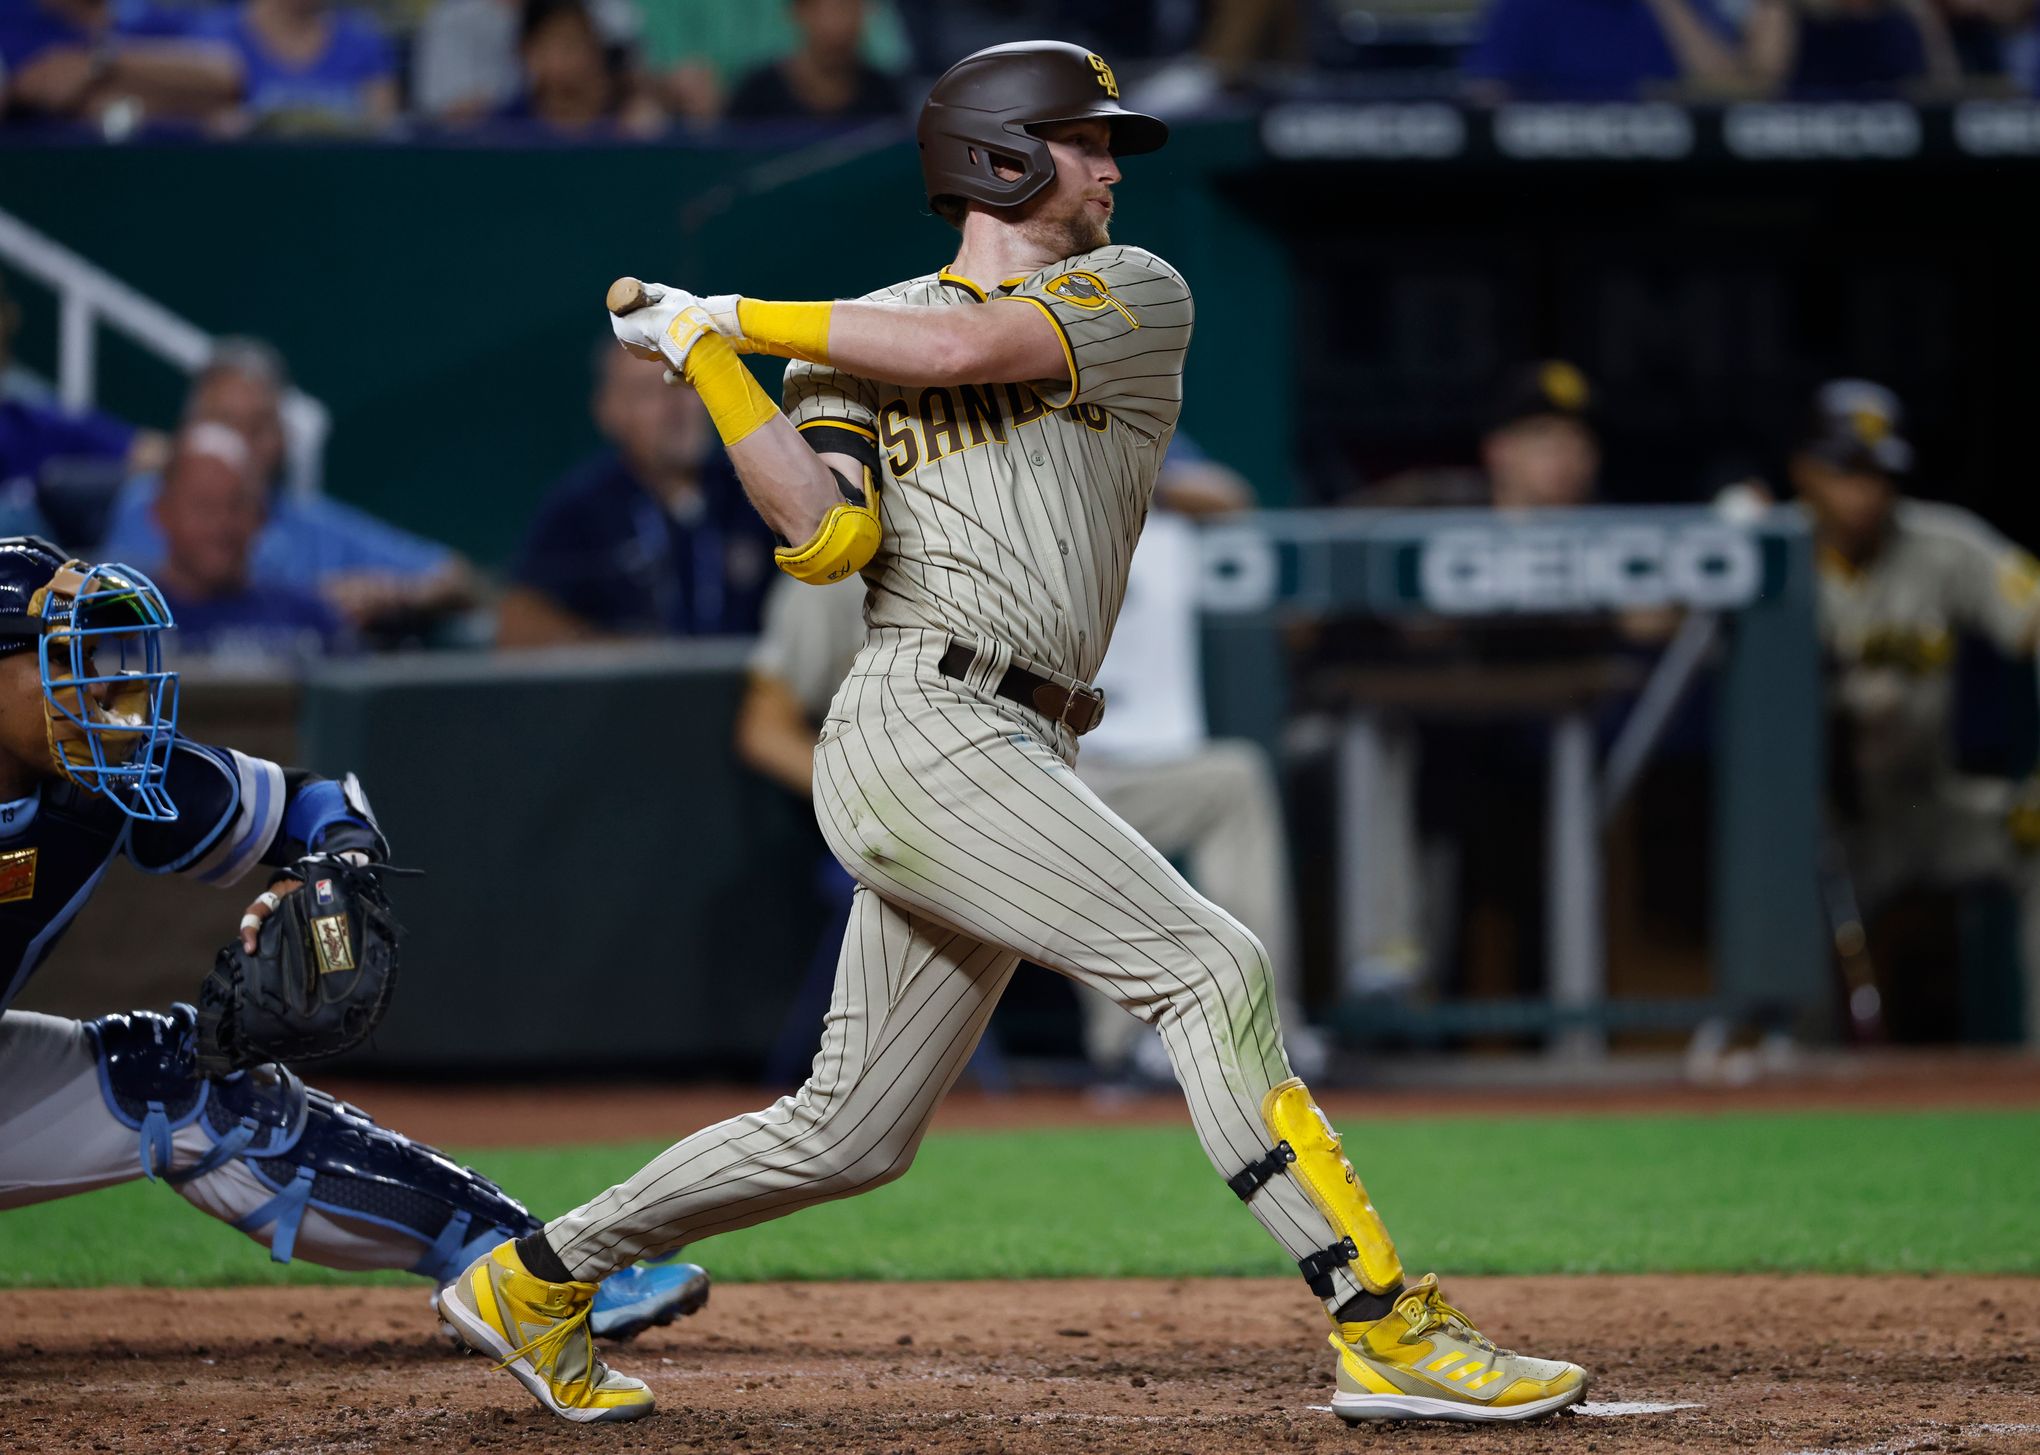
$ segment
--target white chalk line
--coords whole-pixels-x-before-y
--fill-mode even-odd
[[[1701,1402],[1661,1402],[1637,1401],[1633,1402],[1586,1402],[1570,1407],[1569,1413],[1593,1417],[1611,1417],[1656,1414],[1705,1407]],[[1306,1407],[1309,1411],[1333,1413],[1333,1406],[1313,1404]],[[1815,1452],[1800,1452],[1800,1455],[1815,1455]]]

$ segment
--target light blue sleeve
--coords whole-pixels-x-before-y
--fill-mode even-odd
[[[302,588],[330,577],[363,572],[379,572],[406,578],[424,577],[441,570],[454,559],[450,548],[396,527],[358,508],[324,496],[284,497],[278,502],[256,545],[253,573],[259,582]]]

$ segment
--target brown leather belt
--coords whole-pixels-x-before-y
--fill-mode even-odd
[[[1017,665],[1010,665],[996,685],[996,694],[1049,718],[1080,736],[1096,728],[1104,717],[1105,699],[1103,691],[1087,687],[1066,688],[1049,678]],[[964,642],[952,642],[937,664],[942,676],[963,681],[976,656],[974,649]]]

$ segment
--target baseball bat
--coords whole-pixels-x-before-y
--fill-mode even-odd
[[[606,306],[611,313],[618,316],[624,316],[650,305],[654,301],[645,285],[637,277],[625,276],[617,279],[609,286],[606,296]]]

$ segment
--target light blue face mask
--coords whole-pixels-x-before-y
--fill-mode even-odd
[[[175,623],[160,591],[142,572],[121,564],[88,565],[70,560],[34,596],[29,613],[40,627],[37,643],[50,749],[60,773],[86,790],[103,795],[132,819],[161,822],[175,820],[178,812],[165,787],[169,755],[176,738],[178,675],[162,667],[161,635]]]

